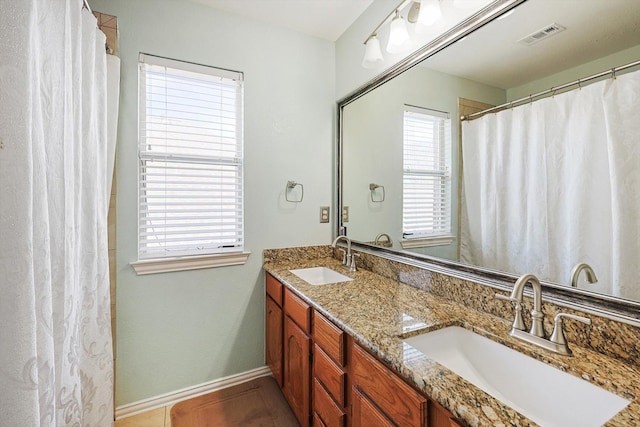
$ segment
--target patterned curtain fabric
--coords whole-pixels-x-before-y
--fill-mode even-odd
[[[0,404],[1,424],[9,426],[109,426],[113,424],[113,361],[111,335],[107,233],[108,183],[106,97],[106,61],[104,36],[97,28],[95,19],[79,0],[10,0],[2,2],[0,17]]]
[[[463,262],[518,274],[533,273],[542,279],[569,285],[573,266],[586,261],[593,269],[598,279],[594,284],[582,283],[581,288],[635,300],[640,300],[640,288],[637,284],[640,268],[637,258],[640,251],[640,156],[638,108],[640,97],[640,70],[565,93],[463,123],[464,191],[461,228],[461,258]]]

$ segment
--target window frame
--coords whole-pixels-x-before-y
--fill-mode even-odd
[[[402,155],[403,159],[402,174],[403,195],[402,200],[402,213],[401,246],[407,249],[434,246],[450,245],[456,239],[452,233],[453,225],[452,178],[452,121],[449,113],[417,106],[405,105],[403,111],[403,118]],[[416,177],[418,176],[439,178],[440,197],[444,201],[439,204],[439,209],[445,213],[433,218],[443,223],[445,227],[439,226],[440,230],[419,233],[412,237],[408,237],[407,231],[412,231],[406,227],[407,195],[406,181],[408,177]],[[437,156],[437,162],[441,166],[431,169],[423,169],[415,167],[408,169],[406,163],[406,152],[409,147],[407,124],[408,115],[423,115],[438,121],[437,126],[437,141],[434,136],[434,149],[427,154]],[[438,207],[433,207],[434,212]]]
[[[138,99],[139,105],[137,159],[138,168],[137,175],[138,194],[137,199],[137,254],[138,260],[131,263],[137,275],[245,264],[250,253],[245,251],[244,180],[244,76],[242,72],[235,71],[140,53],[138,64],[138,78],[139,84]],[[158,66],[176,70],[177,74],[182,73],[195,73],[228,81],[235,80],[236,100],[233,119],[236,126],[236,133],[234,139],[235,151],[232,160],[225,160],[219,155],[188,154],[203,148],[196,145],[190,147],[182,141],[178,142],[179,148],[167,149],[165,153],[145,149],[144,143],[148,141],[147,100],[146,87],[148,66]],[[159,162],[164,166],[155,166],[161,170],[166,170],[176,167],[183,172],[191,170],[187,163],[196,164],[204,170],[222,180],[225,173],[221,170],[214,173],[213,168],[221,168],[222,163],[233,171],[237,167],[231,182],[237,186],[239,194],[234,202],[221,202],[221,207],[236,206],[233,223],[234,243],[233,248],[225,248],[222,240],[217,247],[199,247],[195,237],[184,237],[187,244],[190,238],[193,245],[182,253],[173,248],[154,250],[143,242],[143,231],[153,227],[148,222],[150,212],[148,207],[143,207],[148,201],[143,190],[144,183],[149,183],[144,162]],[[196,186],[204,186],[211,178],[190,178]],[[222,220],[205,223],[202,218],[203,225],[220,227]],[[159,213],[170,219],[165,211],[160,209]],[[162,187],[161,192],[170,191],[169,187]],[[221,121],[210,121],[210,123],[222,125]],[[190,222],[185,220],[182,227],[187,227]],[[197,102],[195,94],[191,101]],[[170,250],[176,250],[176,254],[171,254]],[[204,180],[200,185],[197,180]],[[184,230],[184,235],[190,234]],[[174,225],[181,229],[180,225]]]

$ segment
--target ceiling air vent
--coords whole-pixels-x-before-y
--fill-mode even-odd
[[[542,40],[557,34],[558,33],[564,31],[566,28],[558,24],[553,23],[517,41],[519,42],[528,46],[532,45]]]

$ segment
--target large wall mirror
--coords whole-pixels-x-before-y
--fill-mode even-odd
[[[483,261],[484,257],[468,255],[469,220],[465,215],[475,217],[464,194],[463,161],[466,156],[483,156],[484,152],[463,151],[462,132],[478,132],[459,117],[526,98],[531,103],[537,103],[548,95],[531,96],[543,92],[558,97],[600,81],[640,72],[637,65],[606,74],[611,69],[640,61],[640,2],[633,0],[526,0],[522,1],[497,1],[426,49],[370,83],[339,102],[338,189],[339,233],[346,233],[352,240],[384,254],[398,254],[483,275],[502,274],[507,278],[530,272],[539,275],[546,286],[566,295],[623,308],[625,314],[640,321],[640,253],[633,249],[615,266],[600,266],[593,248],[615,258],[615,252],[604,246],[598,249],[598,236],[583,245],[593,249],[566,255],[561,273],[521,270]],[[634,239],[639,239],[640,200],[639,195],[628,193],[633,202],[624,207],[626,216],[632,219],[625,232]],[[545,244],[529,237],[515,250],[501,250],[516,253],[519,258],[534,257],[526,248]],[[526,212],[514,210],[513,215],[539,218],[546,222],[555,222],[533,203]],[[568,178],[575,191],[590,192],[595,184],[586,169],[583,183]],[[597,282],[584,269],[572,286],[570,274],[581,261],[593,265]],[[621,179],[640,183],[640,161],[636,160]],[[522,155],[528,158],[521,168],[528,171],[545,167],[533,160],[536,156],[525,150]],[[554,229],[551,239],[560,242],[572,241],[574,237],[564,233],[567,225]],[[588,207],[558,214],[579,223]],[[605,233],[611,226],[592,220],[584,220]],[[629,93],[631,105],[640,106],[640,92]],[[428,204],[415,198],[416,190],[428,193]],[[558,186],[566,183],[556,175],[544,178]],[[500,178],[512,179],[506,176],[493,177],[495,191],[500,192]],[[485,252],[502,252],[499,248],[484,247]],[[526,190],[512,198],[526,200]],[[600,79],[583,80],[601,72]],[[572,194],[569,190],[557,190],[563,194]],[[514,153],[504,158],[513,161]]]

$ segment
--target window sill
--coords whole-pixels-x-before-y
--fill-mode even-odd
[[[143,260],[130,263],[138,275],[142,275],[169,272],[192,270],[245,264],[251,252],[235,252],[233,253],[215,254],[202,256],[198,256],[174,258],[163,258]]]
[[[423,247],[440,246],[449,245],[455,240],[455,236],[451,235],[446,235],[444,236],[430,237],[411,239],[406,239],[401,241],[401,245],[403,249],[419,248]]]

